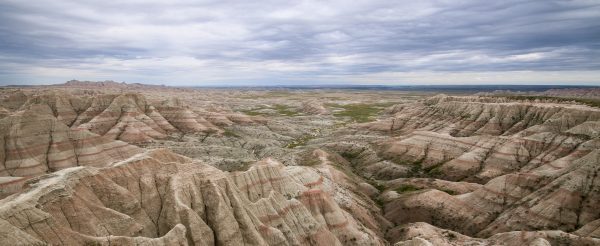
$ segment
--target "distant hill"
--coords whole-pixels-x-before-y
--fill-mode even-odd
[[[168,86],[162,85],[150,85],[148,84],[134,83],[116,82],[111,80],[103,81],[87,81],[71,80],[61,84],[52,85],[50,86],[67,87],[71,87],[94,88],[113,88],[117,89],[122,88],[122,89],[143,88],[164,88]]]
[[[582,86],[560,85],[275,85],[271,86],[210,86],[206,87],[202,86],[198,86],[193,88],[219,88],[242,89],[264,90],[283,89],[281,90],[290,89],[327,89],[350,90],[386,90],[409,91],[434,92],[496,92],[500,91],[521,92],[543,92],[549,90],[576,89],[582,89],[586,90],[592,88],[600,88],[596,86]]]
[[[573,88],[555,89],[551,89],[544,92],[539,95],[546,96],[562,97],[581,98],[593,98],[597,99],[600,98],[600,88],[596,87],[597,88]]]

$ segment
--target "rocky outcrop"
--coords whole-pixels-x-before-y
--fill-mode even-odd
[[[559,245],[582,245],[591,246],[600,244],[600,239],[586,237],[582,237],[560,231],[517,231],[497,234],[487,239],[472,238],[456,232],[439,228],[428,224],[420,222],[407,224],[396,228],[388,232],[389,237],[398,245],[430,245],[451,246],[474,245],[521,245],[536,246]]]
[[[587,121],[600,120],[600,109],[581,105],[525,102],[513,102],[500,98],[470,97],[458,97],[438,96],[415,103],[398,105],[387,111],[393,115],[387,120],[364,124],[362,128],[367,129],[406,134],[417,130],[422,131],[432,131],[440,133],[446,133],[452,136],[461,137],[479,135],[489,135],[496,136],[500,135],[509,136],[534,126],[541,126],[543,130],[555,132],[562,132]]]
[[[320,113],[324,102],[334,97],[318,97],[305,92],[259,93],[253,96],[233,90],[173,94],[139,88],[142,93],[118,93],[132,89],[113,87],[110,82],[102,91],[77,85],[56,87],[54,92],[25,88],[12,105],[5,101],[14,91],[0,92],[0,130],[2,171],[0,178],[0,204],[0,244],[105,245],[486,245],[597,245],[600,232],[598,164],[600,160],[599,110],[569,101],[537,100],[514,100],[509,97],[440,95],[424,99],[394,100],[402,103],[388,108],[373,121],[362,124],[344,122],[344,117]],[[352,93],[351,101],[344,99],[349,93],[336,92],[336,104],[387,103],[391,98],[404,96],[394,93]],[[303,113],[283,116],[284,107],[268,109],[268,105],[291,105]]]
[[[551,89],[540,93],[536,93],[536,95],[548,96],[555,97],[578,98],[587,98],[600,99],[600,88],[595,88],[591,87],[593,88],[578,88],[556,89]]]
[[[271,160],[262,161],[245,172],[228,174],[212,167],[172,153],[166,150],[153,150],[104,168],[86,167],[76,167],[63,170],[39,178],[29,183],[29,188],[25,192],[5,198],[0,205],[0,243],[9,245],[25,242],[33,243],[44,242],[57,245],[90,244],[128,244],[145,243],[155,245],[214,245],[271,245],[294,244],[329,245],[382,245],[383,241],[349,214],[340,208],[329,193],[322,189],[296,181],[285,166]],[[320,176],[309,168],[304,171],[304,176]]]
[[[370,150],[363,150],[353,157],[363,170],[386,169],[386,176],[375,173],[376,178],[394,180],[380,183],[386,188],[378,197],[384,204],[384,216],[390,221],[399,225],[416,222],[425,222],[471,236],[491,239],[510,236],[515,231],[532,231],[559,230],[568,232],[546,232],[553,237],[566,237],[579,242],[590,243],[588,239],[578,241],[580,236],[597,236],[598,214],[591,211],[599,209],[590,199],[596,199],[598,189],[598,147],[597,122],[600,115],[598,109],[580,105],[533,102],[513,102],[503,98],[469,97],[451,97],[441,95],[410,104],[397,105],[388,109],[389,118],[374,122],[353,126],[356,133],[377,132],[391,135],[389,139],[378,141],[375,147],[378,153],[366,155]],[[434,245],[463,245],[459,243],[430,241]],[[542,239],[530,238],[529,244],[543,244]],[[543,237],[553,245],[559,239]],[[404,243],[418,243],[420,239],[410,239]]]
[[[323,115],[328,114],[331,112],[329,110],[325,108],[321,102],[313,100],[311,100],[302,103],[301,109],[303,113],[313,115]]]
[[[155,139],[162,139],[167,137],[167,134],[172,132],[173,128],[169,122],[165,122],[161,117],[157,116],[144,97],[138,94],[123,94],[121,95],[111,95],[98,97],[93,100],[91,106],[81,113],[73,125],[76,129],[84,129],[117,140],[121,140],[132,143],[146,142]]]
[[[462,195],[452,195],[436,190],[421,190],[398,195],[387,195],[388,202],[385,208],[385,215],[389,220],[401,224],[422,221],[470,235],[488,237],[499,233],[520,230],[534,231],[538,230],[559,229],[565,231],[575,231],[585,236],[593,235],[598,227],[598,215],[595,211],[599,209],[593,201],[597,199],[600,181],[598,175],[599,151],[595,150],[583,156],[568,156],[526,172],[519,172],[501,176],[491,180],[484,186]]]
[[[2,100],[0,102],[0,106],[10,111],[14,111],[18,109],[24,104],[26,103],[28,98],[26,94],[22,91],[21,90],[17,90],[16,91],[12,91],[9,95]]]
[[[0,161],[1,165],[0,176],[26,177],[38,175],[75,166],[102,166],[112,161],[124,159],[141,151],[137,148],[120,141],[114,141],[108,138],[97,135],[84,130],[72,129],[67,126],[60,120],[54,117],[51,108],[46,105],[36,104],[25,110],[0,120],[0,149]]]
[[[522,170],[529,170],[572,154],[586,154],[578,147],[587,141],[598,136],[597,122],[600,117],[600,110],[586,106],[565,104],[510,102],[503,98],[437,96],[415,103],[395,106],[387,110],[391,117],[383,120],[356,126],[357,130],[385,132],[397,137],[381,143],[380,156],[386,160],[390,160],[408,169],[415,168],[413,164],[418,163],[419,167],[432,176],[455,180],[484,183],[495,177]],[[401,171],[398,176],[390,178],[403,177]]]
[[[110,89],[129,90],[168,90],[179,89],[172,87],[168,87],[164,85],[154,85],[148,84],[134,83],[118,82],[110,80],[102,81],[87,81],[71,80],[61,84],[56,84],[51,86],[54,87],[78,88],[91,89],[99,89],[106,90]]]
[[[572,154],[584,155],[587,150],[580,148],[582,144],[588,141],[589,137],[584,137],[566,132],[562,133],[543,132],[526,135],[515,135],[508,137],[475,136],[471,137],[455,137],[445,134],[416,131],[398,140],[393,140],[384,144],[380,155],[386,159],[390,159],[399,164],[413,166],[415,162],[432,175],[442,176],[450,180],[461,180],[484,183],[495,177],[525,169],[531,169]]]
[[[241,114],[226,114],[212,113],[209,121],[176,99],[166,101],[156,106],[151,105],[144,96],[138,93],[112,94],[104,94],[91,97],[83,96],[76,96],[60,91],[51,91],[29,97],[25,96],[25,102],[19,105],[18,109],[27,109],[34,105],[46,105],[51,109],[52,115],[64,124],[72,128],[84,130],[116,140],[120,140],[130,143],[145,143],[159,139],[165,139],[173,134],[218,133],[223,131],[212,122],[225,126],[240,122],[245,123],[254,123],[254,121]]]

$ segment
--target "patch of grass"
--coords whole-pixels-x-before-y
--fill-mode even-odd
[[[101,246],[101,243],[100,242],[92,241],[86,241],[85,243],[84,241],[84,246]]]
[[[258,111],[265,109],[272,109],[276,111],[278,115],[287,116],[295,116],[300,115],[300,113],[289,106],[280,104],[278,104],[271,107],[261,107],[248,110],[240,110],[240,112],[244,113],[244,114],[252,116],[256,116],[260,115],[262,116],[269,115],[269,114]]]
[[[443,163],[444,162],[424,168],[423,165],[424,158],[419,160],[413,161],[407,161],[399,159],[392,158],[388,160],[398,165],[408,166],[410,167],[409,172],[410,177],[438,177],[444,174],[443,173],[440,168]]]
[[[367,182],[375,188],[380,192],[383,192],[385,190],[385,186],[381,184],[380,183],[373,180],[368,180]]]
[[[434,167],[436,168],[429,169],[427,172],[428,175],[431,176],[435,177],[440,176],[443,174],[443,173],[439,167]]]
[[[223,133],[222,132],[223,136],[230,137],[238,138],[241,137],[232,131],[228,129],[225,129]]]
[[[441,170],[441,165],[444,163],[442,162],[437,164],[429,166],[428,168],[424,168],[423,170],[425,174],[431,177],[441,176],[443,173]]]
[[[240,171],[243,172],[248,170],[252,164],[252,162],[247,162],[243,161],[245,162],[240,162],[236,165],[228,165],[228,170],[226,170],[232,172],[236,171]]]
[[[400,194],[407,193],[409,192],[421,190],[421,188],[408,184],[405,184],[395,189],[396,192]]]
[[[35,246],[49,246],[52,245],[45,242],[37,242],[30,245]]]
[[[385,205],[385,204],[382,199],[378,198],[377,198],[373,199],[373,200],[378,207],[383,209]]]
[[[315,166],[321,164],[321,162],[318,158],[314,158],[314,157],[312,158],[308,158],[304,159],[304,161],[302,163],[303,166]]]
[[[305,146],[307,142],[316,137],[307,134],[293,140],[293,141],[289,143],[284,147],[289,148],[295,148],[301,146]]]
[[[412,163],[411,170],[410,168],[410,173],[412,173],[414,175],[418,174],[422,172],[422,165],[420,161],[418,162],[416,162]]]
[[[583,141],[586,141],[591,140],[591,137],[587,135],[583,134],[576,134],[567,132],[563,132],[562,134],[575,138],[579,139]]]
[[[241,112],[247,115],[252,116],[264,115],[263,113],[255,111],[257,110],[261,110],[259,109],[255,109],[251,110],[241,110]]]
[[[410,176],[412,177],[416,177],[421,176],[422,172],[423,174],[423,169],[422,164],[423,160],[412,161],[406,161],[395,159],[393,159],[389,160],[396,164],[406,166],[410,166],[409,173]]]
[[[327,104],[327,106],[338,108],[342,108],[342,111],[332,114],[337,117],[349,117],[353,122],[362,123],[372,121],[374,117],[380,113],[384,109],[394,104],[395,103],[379,103],[377,104],[348,104],[344,105],[338,104]]]
[[[313,166],[321,164],[321,163],[320,159],[315,157],[312,153],[314,153],[313,152],[312,148],[311,150],[307,150],[303,152],[298,155],[298,160],[301,166]]]
[[[287,97],[293,95],[293,93],[288,91],[269,91],[269,92],[265,94],[265,96],[270,97]]]
[[[237,97],[237,98],[244,99],[255,99],[258,97],[267,98],[282,97],[286,97],[291,96],[294,94],[292,92],[280,90],[280,91],[275,90],[277,91],[271,91],[264,93],[258,93],[246,94],[238,96]]]
[[[348,161],[350,161],[356,158],[361,154],[359,153],[347,152],[343,152],[339,155],[341,156]]]
[[[274,109],[279,113],[277,114],[288,116],[294,116],[299,115],[299,111],[298,113],[297,111],[292,109],[292,107],[286,105],[278,104],[276,105],[274,105],[273,109]]]

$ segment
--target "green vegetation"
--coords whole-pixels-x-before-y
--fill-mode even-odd
[[[293,93],[289,91],[281,90],[276,90],[272,91],[269,91],[269,92],[265,94],[265,96],[270,97],[288,97],[292,95],[293,95]]]
[[[367,182],[379,191],[379,192],[383,192],[385,190],[385,186],[378,182],[374,180],[368,180]]]
[[[232,131],[228,129],[225,129],[223,133],[223,136],[230,137],[238,138],[241,137]]]
[[[233,172],[236,171],[242,171],[240,172],[246,171],[250,168],[253,163],[253,162],[242,161],[235,164],[228,165],[228,167],[227,171]]]
[[[422,163],[421,161],[417,161],[413,163],[412,164],[410,171],[411,174],[416,176],[417,175],[422,172]]]
[[[102,244],[100,242],[92,241],[87,241],[82,245],[87,246],[101,246]]]
[[[277,114],[288,116],[295,116],[300,114],[289,106],[285,105],[277,104],[278,105],[274,105],[274,109],[279,113]]]
[[[428,176],[433,177],[442,175],[443,173],[440,168],[441,168],[441,165],[445,162],[441,162],[423,169],[423,170]]]
[[[439,176],[443,174],[443,173],[440,169],[439,167],[437,167],[427,170],[427,174],[430,176]]]
[[[349,117],[353,121],[358,123],[362,123],[370,121],[384,109],[394,104],[395,103],[378,103],[376,104],[347,104],[343,105],[339,104],[327,104],[327,106],[337,108],[344,109],[340,112],[336,112],[332,115],[339,117]]]
[[[385,205],[385,204],[382,199],[378,197],[378,198],[373,199],[373,200],[378,207],[383,209]]]
[[[294,93],[288,91],[282,90],[273,90],[275,91],[270,91],[263,94],[264,93],[258,94],[254,93],[241,95],[236,98],[245,99],[255,99],[258,97],[269,98],[284,97],[288,97],[293,95]]]
[[[389,160],[398,165],[406,166],[410,166],[409,175],[412,177],[416,177],[421,176],[422,171],[423,173],[423,169],[422,165],[423,159],[422,159],[415,161],[406,161],[393,158]]]
[[[312,153],[313,153],[314,149],[307,149],[299,154],[298,157],[298,158],[300,165],[305,166],[315,166],[321,164],[321,160],[320,159],[315,157]]]
[[[349,161],[351,161],[356,158],[360,155],[360,152],[354,152],[356,153],[350,152],[343,152],[339,155],[341,156],[345,159]]]
[[[254,116],[260,115],[264,115],[263,113],[255,111],[257,110],[261,110],[259,109],[254,109],[250,110],[242,110],[240,111],[247,115]]]
[[[307,134],[293,140],[293,141],[289,143],[284,147],[289,148],[295,148],[301,146],[305,146],[307,142],[316,137]]]
[[[394,190],[398,193],[401,194],[414,191],[421,190],[421,188],[408,184],[404,184]]]
[[[434,165],[428,165],[427,167],[423,167],[423,161],[426,159],[424,158],[414,161],[408,161],[396,158],[390,158],[388,160],[398,165],[406,166],[410,167],[408,174],[412,177],[439,177],[444,174],[441,169],[441,167],[444,162],[441,162]]]
[[[303,159],[303,161],[301,162],[303,166],[315,166],[321,164],[321,162],[318,158],[314,158],[312,155],[308,157]]]
[[[37,242],[30,245],[35,246],[49,246],[52,245],[44,242],[43,242]]]
[[[261,110],[268,109],[272,109],[276,111],[278,115],[287,116],[296,116],[301,114],[298,111],[294,110],[294,108],[287,105],[277,104],[271,107],[261,107],[248,110],[241,110],[244,114],[252,116],[263,115],[268,115],[267,113],[259,112]]]
[[[493,97],[502,97],[514,100],[531,100],[529,101],[538,100],[552,100],[560,102],[571,102],[571,101],[589,106],[594,107],[600,108],[600,100],[596,99],[574,98],[557,97],[547,96],[541,96],[521,95],[497,95]]]

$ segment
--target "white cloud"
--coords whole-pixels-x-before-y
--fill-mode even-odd
[[[600,2],[587,0],[564,1],[543,0],[529,1],[445,1],[435,0],[404,2],[377,0],[344,1],[340,0],[284,2],[272,0],[254,1],[231,0],[227,1],[99,1],[82,1],[62,0],[41,2],[8,0],[0,2],[0,29],[4,34],[0,39],[0,83],[36,83],[59,82],[74,78],[90,80],[109,79],[151,83],[193,84],[212,83],[257,83],[310,81],[328,83],[459,83],[463,81],[494,83],[511,79],[520,83],[552,83],[556,81],[588,83],[600,83],[600,77],[590,76],[600,70],[598,28],[600,20]]]

